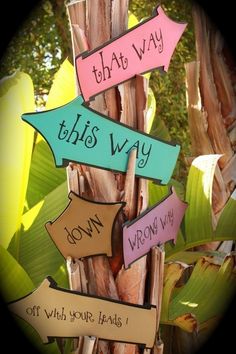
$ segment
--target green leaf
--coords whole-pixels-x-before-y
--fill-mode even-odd
[[[173,296],[176,285],[179,281],[188,267],[189,266],[181,262],[175,262],[173,263],[169,263],[165,265],[164,272],[164,283],[162,300],[161,313],[161,323],[170,324],[169,313],[170,303]],[[195,328],[193,327],[197,325],[194,322],[192,326],[191,327],[191,323],[186,323],[186,327],[191,328]]]
[[[172,285],[169,289],[166,282],[164,286],[164,301],[168,300],[169,306],[166,303],[163,309],[161,321],[168,324],[177,325],[190,332],[198,328],[201,329],[206,322],[214,318],[219,318],[225,310],[235,291],[235,285],[236,275],[234,271],[234,267],[235,261],[234,256],[227,256],[222,265],[216,264],[209,258],[203,257],[198,261],[187,283],[176,293],[173,290],[180,276],[176,281],[176,275],[174,271],[176,268],[176,264],[172,263],[167,266],[174,269],[170,272],[169,270],[168,274],[171,274],[172,279],[167,282]]]
[[[200,258],[205,256],[207,257],[211,257],[216,259],[221,260],[225,257],[225,253],[214,251],[202,251],[204,252],[196,251],[181,251],[183,252],[178,252],[166,257],[166,262],[182,262],[190,265],[196,263]]]
[[[1,293],[7,302],[13,301],[28,294],[29,292],[33,291],[35,287],[32,281],[29,276],[26,272],[10,253],[1,246],[0,247],[0,267],[1,289]]]
[[[168,185],[174,187],[177,194],[180,199],[184,200],[185,198],[185,189],[182,183],[172,178],[169,183]]]
[[[58,269],[54,274],[52,277],[55,281],[57,283],[58,287],[65,288],[69,288],[69,282],[68,275],[65,263],[65,261]]]
[[[47,195],[66,180],[66,173],[65,169],[61,168],[55,168],[55,164],[53,156],[51,150],[48,145],[44,140],[40,140],[35,146],[34,153],[33,151],[32,161],[30,169],[29,181],[26,198],[27,199],[28,207],[31,208],[40,201]]]
[[[177,180],[171,179],[168,185],[163,186],[155,184],[156,183],[148,181],[149,197],[149,205],[150,207],[159,202],[169,194],[170,187],[172,186],[174,187],[176,192],[179,197],[179,198],[184,199],[185,192],[184,190],[184,186],[179,182]]]
[[[149,205],[150,207],[159,202],[169,194],[169,188],[166,184],[165,186],[158,185],[153,182],[148,182],[149,196]]]
[[[156,114],[155,118],[154,118],[150,133],[151,135],[156,137],[165,141],[170,141],[171,139],[169,132],[163,120]]]
[[[236,190],[235,190],[224,208],[220,216],[215,233],[215,239],[217,240],[236,239]]]
[[[214,172],[220,155],[205,155],[195,158],[190,169],[187,182],[186,199],[189,205],[186,212],[185,218],[186,248],[191,247],[212,241],[213,241],[212,212],[212,191]]]
[[[20,226],[24,205],[27,186],[32,151],[34,134],[34,129],[20,119],[22,114],[30,111],[34,111],[34,93],[32,80],[29,76],[20,72],[18,72],[13,75],[2,80],[0,84],[0,130],[1,152],[0,162],[1,176],[1,188],[0,186],[1,201],[0,214],[2,223],[1,228],[1,243],[6,249],[14,234],[16,233]]]
[[[149,86],[148,93],[148,109],[146,114],[147,128],[147,133],[150,133],[156,113],[156,101],[155,96],[151,88]]]
[[[76,96],[76,83],[75,79],[76,77],[74,68],[72,64],[66,59],[62,64],[59,69],[55,75],[48,97],[46,104],[46,108],[47,110],[55,108],[66,104],[73,100]]]
[[[128,21],[128,29],[130,29],[135,26],[139,24],[139,22],[137,18],[133,13],[129,12]]]
[[[64,259],[61,255],[44,227],[45,223],[56,218],[65,208],[68,203],[67,190],[67,183],[65,182],[47,195],[43,200],[23,215],[22,222],[22,229],[20,234],[19,255],[19,262],[28,273],[37,287],[47,275],[53,275],[64,262]],[[14,238],[9,247],[9,251],[14,255],[15,250],[14,245]]]
[[[45,140],[38,133],[38,137],[33,154],[30,170],[29,181],[27,192],[27,199],[28,207],[30,208],[40,201],[48,194],[63,182],[66,180],[66,174],[65,169],[55,168],[55,164],[52,152]],[[74,68],[66,58],[60,67],[54,78],[53,84],[49,93],[46,105],[47,110],[62,106],[75,98],[75,75]]]
[[[6,302],[14,301],[24,296],[33,291],[35,287],[32,281],[28,275],[18,262],[12,257],[10,253],[1,246],[0,247],[0,268],[1,288],[1,292]],[[42,353],[49,354],[60,354],[56,343],[48,344],[47,346],[43,345],[41,339],[35,330],[26,322],[16,317],[16,321],[18,325],[36,348]]]

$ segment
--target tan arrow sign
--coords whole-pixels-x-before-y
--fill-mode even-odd
[[[8,305],[10,311],[26,321],[38,332],[43,342],[48,344],[49,338],[62,337],[95,336],[101,339],[124,342],[142,344],[149,348],[153,348],[156,331],[156,307],[151,305],[146,307],[138,305],[134,305],[78,293],[59,288],[52,278],[48,277],[42,283],[34,292]]]
[[[114,222],[117,215],[125,203],[121,202],[117,203],[99,203],[87,200],[78,196],[71,191],[69,195],[70,202],[66,208],[58,218],[53,222],[48,222],[45,226],[52,239],[64,257],[79,258],[99,254],[105,254],[108,256],[112,256],[112,234]]]

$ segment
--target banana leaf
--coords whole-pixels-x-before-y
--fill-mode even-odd
[[[55,164],[53,155],[48,145],[39,133],[34,150],[30,169],[29,180],[26,199],[27,199],[28,207],[31,208],[43,199],[47,195],[63,182],[66,180],[66,172],[64,168],[55,168]],[[51,87],[46,104],[46,109],[49,110],[63,105],[69,102],[75,98],[75,73],[74,68],[67,59],[62,64],[55,76],[52,87]]]
[[[67,190],[67,183],[65,182],[47,195],[43,200],[23,215],[22,222],[22,226],[19,238],[19,257],[18,259],[20,264],[26,271],[37,287],[47,275],[53,275],[64,262],[64,259],[54,244],[47,232],[44,226],[46,222],[53,220],[63,211],[68,203]],[[9,252],[14,255],[15,253],[15,236],[9,246]]]
[[[44,225],[47,221],[55,219],[60,212],[64,209],[68,202],[67,195],[66,174],[65,169],[60,169],[56,168],[51,151],[48,145],[42,137],[38,135],[34,149],[31,163],[27,193],[27,201],[29,210],[22,216],[22,226],[17,235],[15,235],[8,249],[14,257],[18,259],[21,265],[28,271],[30,276],[37,286],[47,275],[51,275],[55,277],[59,285],[67,287],[68,283],[67,275],[63,265],[64,260],[45,230]],[[46,109],[51,109],[63,105],[72,100],[75,96],[75,74],[73,66],[66,59],[55,76],[46,104]]]
[[[236,190],[235,190],[226,204],[221,214],[215,231],[214,236],[216,240],[221,240],[223,236],[224,237],[230,238],[235,240],[236,236],[236,216],[235,218],[236,212]]]
[[[0,242],[6,249],[14,234],[18,231],[21,223],[21,218],[23,213],[30,166],[34,135],[34,130],[30,126],[25,124],[21,119],[21,115],[26,112],[34,111],[34,93],[32,80],[28,75],[21,72],[16,72],[15,74],[2,80],[0,84],[0,130],[1,152],[0,156],[1,182],[0,192],[1,196],[1,202],[0,213],[2,225],[1,226],[1,233]]]
[[[234,270],[235,260],[235,256],[231,255],[226,257],[221,265],[214,263],[211,258],[203,257],[199,259],[187,283],[181,287],[178,291],[174,291],[177,284],[186,269],[187,265],[175,262],[166,264],[165,269],[164,286],[161,319],[161,323],[166,324],[176,325],[185,330],[191,332],[202,329],[209,320],[217,321],[224,313],[228,304],[235,292],[236,288],[236,274]]]
[[[38,203],[58,186],[63,183],[66,179],[66,172],[64,168],[55,168],[54,158],[50,149],[48,145],[44,140],[40,140],[35,146],[33,153],[31,166],[30,167],[29,183],[28,185],[26,198],[27,200],[28,208],[30,209]]]
[[[223,259],[226,255],[225,253],[216,251],[181,251],[183,252],[178,252],[166,257],[166,262],[181,262],[191,265],[195,264],[201,257],[210,257],[215,260],[218,261],[222,261]]]

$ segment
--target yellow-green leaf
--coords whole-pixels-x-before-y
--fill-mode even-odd
[[[34,101],[34,93],[32,80],[26,73],[18,72],[13,75],[2,80],[0,86],[0,130],[1,152],[0,156],[1,182],[0,192],[1,198],[0,216],[1,218],[1,234],[0,243],[6,248],[14,234],[19,229],[24,206],[26,192],[34,137],[34,129],[21,120],[21,115],[27,112],[31,112],[35,110]]]
[[[33,291],[35,287],[32,281],[26,272],[10,253],[1,246],[0,247],[0,268],[1,290],[1,294],[7,303],[8,302],[13,301],[28,294],[29,292]]]
[[[220,239],[218,240],[227,239],[236,239],[236,189],[231,196],[229,200],[225,206],[220,216],[219,220],[217,224],[217,227],[215,231],[215,239]]]
[[[224,312],[236,289],[236,274],[234,270],[235,262],[235,257],[232,255],[225,258],[222,265],[216,264],[214,262],[211,258],[203,257],[198,261],[189,279],[185,285],[176,292],[173,291],[173,288],[176,284],[176,279],[180,279],[176,274],[176,264],[172,263],[166,266],[169,268],[167,274],[171,275],[172,279],[164,280],[164,288],[162,316],[161,322],[180,326],[186,330],[191,331],[197,328],[202,329],[206,322],[212,319],[216,319],[223,315]],[[194,317],[198,323],[194,325],[196,327],[190,325],[194,323]],[[167,291],[167,299],[164,298]],[[172,287],[169,286],[171,282]],[[170,294],[170,288],[172,291]]]
[[[185,230],[187,242],[192,245],[202,244],[211,241],[213,237],[212,216],[212,195],[213,179],[217,162],[221,155],[203,155],[194,159],[189,172],[187,184],[186,196],[186,200],[189,204],[185,216]]]
[[[128,21],[128,29],[130,29],[135,26],[139,24],[139,22],[137,18],[134,14],[129,12]]]
[[[30,169],[29,180],[26,197],[27,201],[28,207],[31,208],[38,203],[47,195],[52,191],[58,186],[66,180],[66,172],[65,168],[55,168],[55,164],[52,152],[47,143],[42,139],[38,141],[34,149]]]
[[[172,262],[174,263],[169,263],[165,264],[164,273],[164,281],[163,294],[162,301],[161,318],[162,322],[168,323],[169,317],[169,304],[171,300],[173,292],[177,283],[180,279],[188,265],[181,262]]]
[[[73,65],[66,59],[62,64],[59,69],[55,75],[52,86],[50,90],[46,104],[46,108],[47,110],[55,108],[64,105],[69,102],[73,100],[76,96],[76,83],[75,78],[76,80],[75,71]]]
[[[166,257],[166,261],[171,262],[180,262],[180,261],[190,265],[196,263],[202,256],[210,257],[221,260],[225,257],[226,254],[221,252],[215,251],[201,251],[203,252],[197,251],[182,251],[175,253],[172,255]]]
[[[64,260],[59,251],[51,239],[45,228],[45,223],[56,218],[64,209],[68,203],[67,190],[67,183],[64,182],[47,195],[44,199],[23,215],[22,222],[22,228],[19,234],[19,248],[18,256],[19,262],[24,269],[25,269],[37,287],[47,275],[53,275],[64,262]],[[11,242],[8,249],[11,254],[15,255],[15,236]],[[58,274],[59,277],[63,274]]]
[[[155,117],[156,111],[156,101],[155,96],[151,88],[149,86],[148,93],[148,108],[146,116],[147,126],[147,133],[150,133],[153,122]]]

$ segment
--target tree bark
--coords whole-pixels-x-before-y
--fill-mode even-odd
[[[86,166],[75,164],[70,164],[67,170],[68,174],[68,188],[73,191],[92,200],[103,202],[110,202],[126,200],[127,206],[124,215],[120,215],[116,224],[113,239],[115,251],[113,256],[110,260],[105,256],[97,256],[86,258],[83,262],[88,285],[89,293],[109,298],[118,299],[134,303],[143,304],[147,269],[145,257],[136,262],[128,271],[124,271],[122,253],[122,224],[125,220],[134,218],[147,207],[147,181],[136,178],[132,174],[122,175]],[[87,49],[91,50],[101,45],[113,37],[118,35],[127,29],[128,0],[100,0],[94,1],[88,0],[68,3],[68,11],[71,28],[74,58],[81,52]],[[143,131],[145,123],[145,113],[147,101],[147,81],[144,77],[140,76],[121,85],[117,88],[113,88],[97,96],[94,101],[90,102],[90,106],[97,111],[133,127]],[[137,353],[139,349],[135,345],[116,343],[112,345],[104,341],[99,341],[97,353]]]

